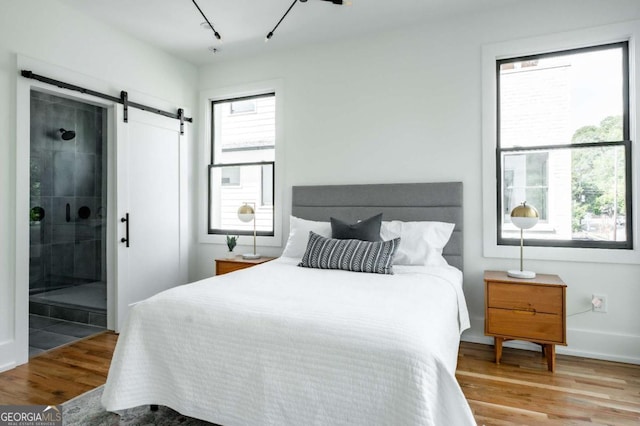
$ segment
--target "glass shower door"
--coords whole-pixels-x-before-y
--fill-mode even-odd
[[[29,291],[30,329],[40,331],[63,330],[59,323],[66,321],[100,327],[106,327],[106,174],[106,110],[101,107],[37,91],[31,91],[30,164],[30,220]],[[76,330],[74,334],[83,334]]]

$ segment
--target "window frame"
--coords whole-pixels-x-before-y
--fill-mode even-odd
[[[496,60],[519,57],[625,41],[629,41],[629,115],[630,137],[632,141],[630,166],[632,177],[631,182],[632,194],[636,195],[632,200],[632,218],[634,225],[640,223],[640,206],[638,192],[640,185],[640,151],[637,147],[640,118],[638,103],[640,97],[640,28],[635,21],[614,24],[485,44],[481,47],[481,152],[482,156],[481,167],[482,182],[481,201],[481,210],[478,215],[478,225],[481,229],[482,252],[483,258],[520,259],[520,247],[508,245],[498,245],[497,237],[496,150],[497,131],[496,96]],[[531,246],[525,237],[525,259],[532,261],[537,260],[621,264],[640,264],[640,250],[638,225],[632,231],[633,248],[625,250],[602,248]]]
[[[550,152],[556,150],[567,149],[572,150],[599,147],[608,147],[623,146],[625,154],[625,172],[626,241],[612,241],[540,239],[529,238],[526,242],[528,246],[622,249],[633,249],[633,224],[632,207],[633,203],[632,190],[631,146],[629,121],[630,117],[629,104],[629,41],[623,41],[582,47],[559,50],[538,54],[503,58],[495,60],[496,96],[496,195],[497,205],[496,209],[497,241],[498,245],[520,245],[520,238],[506,238],[502,236],[503,206],[502,153],[510,153],[540,151]],[[501,66],[505,63],[533,61],[539,59],[566,55],[607,50],[614,48],[622,48],[622,57],[623,109],[622,113],[623,131],[623,140],[583,143],[554,144],[546,145],[502,148],[500,144],[501,140],[500,125],[501,114],[500,93],[500,76]]]
[[[211,133],[210,137],[211,155],[211,162],[208,168],[208,208],[207,233],[214,235],[225,235],[229,234],[240,235],[254,235],[254,231],[248,231],[232,229],[212,228],[211,216],[212,202],[211,195],[212,189],[211,174],[212,168],[227,167],[260,166],[272,165],[272,194],[275,194],[275,177],[276,169],[275,160],[271,161],[257,161],[226,163],[221,162],[217,163],[215,157],[215,116],[212,112],[211,117]],[[235,102],[272,97],[276,100],[276,93],[271,91],[266,93],[245,96],[211,100],[211,110],[214,111],[216,105],[227,103],[231,106]],[[272,215],[271,231],[256,231],[256,235],[270,237],[274,236],[275,230],[275,214]],[[263,168],[261,168],[260,200],[262,201],[262,190],[263,186],[262,179],[263,173]],[[274,199],[271,207],[275,213],[276,204]],[[242,148],[237,151],[246,151],[251,150],[251,148]],[[274,140],[273,150],[275,155],[276,144]],[[256,108],[251,114],[257,114],[257,105]],[[236,114],[239,115],[246,115],[246,113]],[[256,148],[258,150],[265,148]],[[257,211],[258,205],[255,206]],[[264,205],[260,202],[260,206]]]
[[[198,194],[197,198],[198,210],[197,218],[198,226],[197,239],[199,243],[226,246],[226,234],[209,234],[209,174],[212,156],[212,144],[213,130],[211,126],[213,116],[212,101],[216,101],[260,96],[270,93],[274,93],[276,97],[276,128],[275,161],[279,167],[274,167],[273,200],[274,204],[273,215],[273,236],[267,236],[257,235],[257,245],[264,247],[281,247],[283,239],[284,195],[284,189],[283,185],[285,168],[284,163],[284,113],[285,104],[283,79],[273,79],[232,86],[219,87],[200,91],[199,96],[200,113],[199,128],[199,134],[197,146],[198,170]]]

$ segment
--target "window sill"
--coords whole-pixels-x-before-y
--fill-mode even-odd
[[[577,248],[561,247],[540,247],[526,246],[524,250],[524,258],[532,260],[571,261],[578,262],[601,263],[626,264],[640,264],[640,252],[637,248],[632,250],[624,249]],[[516,259],[520,259],[520,246],[510,246],[498,245],[492,242],[488,242],[485,237],[483,252],[484,258],[495,258]]]
[[[274,236],[256,236],[256,243],[257,247],[282,247],[282,238],[277,234]],[[215,244],[226,245],[226,234],[201,234],[199,238],[199,243],[204,244]],[[253,236],[242,235],[238,241],[238,246],[253,246]]]

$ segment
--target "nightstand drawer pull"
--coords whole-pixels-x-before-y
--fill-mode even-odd
[[[532,309],[526,310],[528,309],[515,309],[512,311],[516,314],[530,315],[534,315],[536,314],[536,310],[534,309],[530,310]]]

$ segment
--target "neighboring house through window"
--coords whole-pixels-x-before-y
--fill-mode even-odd
[[[274,92],[255,96],[212,101],[211,162],[209,169],[209,197],[208,234],[230,234],[247,235],[253,233],[253,222],[245,223],[238,219],[237,210],[245,202],[255,207],[255,215],[257,234],[264,236],[274,236],[274,193],[276,125],[276,97]]]
[[[613,44],[496,60],[497,95],[497,148],[496,152],[497,202],[497,240],[500,245],[519,244],[519,229],[510,223],[510,210],[525,201],[537,208],[540,214],[540,222],[527,232],[527,245],[597,248],[632,248],[631,193],[631,146],[629,126],[629,76],[628,41]]]

